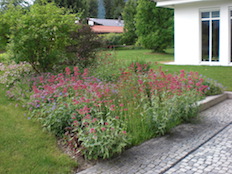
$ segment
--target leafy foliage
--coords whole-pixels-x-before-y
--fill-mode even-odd
[[[97,63],[90,67],[90,71],[91,75],[99,79],[101,80],[99,81],[110,82],[116,82],[120,76],[120,74],[121,70],[126,68],[126,65],[121,61],[117,59],[109,52],[110,53],[104,53],[98,54],[96,62]]]
[[[83,19],[87,18],[88,17],[97,17],[98,11],[97,12],[98,6],[98,0],[35,0],[35,3],[43,4],[45,1],[45,3],[50,2],[54,2],[58,7],[62,8],[62,7],[67,9],[73,13],[77,13],[81,14],[80,18]]]
[[[87,1],[88,3],[88,12],[87,17],[91,17],[96,18],[98,14],[98,1],[96,0],[89,0]]]
[[[104,3],[106,11],[106,18],[109,19],[117,19],[122,16],[122,13],[125,5],[125,1],[123,0],[104,0]]]
[[[1,0],[0,3],[0,11],[5,11],[9,9],[10,8],[19,6],[24,7],[28,7],[29,5],[29,3],[27,1],[23,0]]]
[[[120,33],[111,33],[107,34],[103,34],[102,37],[102,38],[104,42],[104,43],[107,47],[114,46],[122,45],[123,44],[122,40],[122,36],[124,36]]]
[[[207,85],[208,86],[208,90],[205,91],[205,95],[207,96],[216,95],[223,93],[225,90],[226,89],[222,86],[223,85],[219,83],[215,80],[208,78],[205,77],[204,85]]]
[[[23,15],[24,11],[20,6],[16,6],[16,7],[10,4],[7,9],[1,12],[0,10],[0,51],[3,50],[5,50],[7,45],[9,42],[10,37],[12,33],[13,32],[15,31],[15,27],[17,24],[20,17],[21,16]]]
[[[136,33],[138,37],[137,45],[138,44],[140,44],[146,48],[151,49],[157,52],[162,52],[169,46],[173,43],[173,11],[169,9],[159,8],[156,7],[156,3],[152,1],[148,0],[138,0],[137,13],[135,18],[136,24]]]
[[[5,85],[8,88],[14,86],[16,82],[21,80],[21,79],[26,77],[28,75],[32,73],[32,70],[29,64],[25,62],[21,62],[20,64],[12,63],[9,65],[1,64],[1,66],[0,70],[4,72],[3,73],[0,77],[0,83]]]
[[[125,22],[124,29],[123,40],[126,44],[131,45],[135,44],[135,43],[137,39],[135,23],[135,17],[137,10],[136,12],[137,4],[137,0],[128,0],[126,4],[122,16],[123,14],[124,24]]]
[[[67,48],[66,50],[69,55],[67,60],[64,62],[68,65],[77,65],[82,68],[85,68],[95,63],[96,54],[97,52],[97,48],[99,48],[102,46],[102,42],[99,36],[91,30],[90,26],[86,25],[81,25],[79,29],[78,28],[76,32],[72,32],[71,35],[72,42],[71,43]]]
[[[121,153],[123,149],[127,146],[129,142],[128,140],[128,136],[125,130],[126,126],[123,122],[124,121],[117,116],[113,116],[109,115],[106,117],[99,112],[96,116],[96,117],[92,119],[87,117],[83,119],[80,123],[80,125],[74,123],[74,131],[76,127],[76,131],[73,132],[77,132],[79,139],[80,142],[82,142],[83,149],[83,153],[87,158],[92,159],[103,158],[103,159],[112,157],[114,155],[118,153]],[[108,114],[110,114],[111,113],[109,109]]]
[[[31,64],[34,69],[38,72],[43,72],[52,70],[56,64],[60,62],[64,59],[65,47],[70,44],[70,40],[69,36],[71,32],[75,30],[78,27],[75,23],[75,15],[67,14],[65,13],[64,9],[58,8],[54,4],[50,3],[51,4],[41,5],[37,4],[32,6],[28,12],[21,16],[18,21],[12,34],[10,38],[10,43],[8,49],[12,55],[12,59],[17,62],[26,61]]]

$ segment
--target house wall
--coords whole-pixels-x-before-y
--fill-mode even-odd
[[[229,15],[232,8],[232,4],[231,0],[222,0],[215,2],[197,2],[189,4],[183,4],[175,5],[175,64],[190,64],[225,65],[231,65],[230,58],[230,50],[231,52],[230,41],[230,19]],[[209,10],[214,9],[220,10],[220,45],[219,62],[202,62],[201,59],[201,11],[205,10]]]

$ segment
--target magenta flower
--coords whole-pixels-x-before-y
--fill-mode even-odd
[[[102,127],[101,130],[104,131],[107,129],[104,127]]]

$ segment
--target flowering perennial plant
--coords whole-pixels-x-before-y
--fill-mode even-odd
[[[31,97],[29,104],[30,109],[33,115],[38,117],[43,123],[44,127],[55,133],[56,135],[61,136],[65,133],[69,137],[68,141],[75,148],[80,143],[83,148],[83,152],[87,158],[95,158],[100,157],[107,158],[117,152],[121,152],[124,147],[128,144],[128,135],[125,133],[126,129],[122,119],[117,118],[117,111],[115,111],[116,105],[113,104],[112,96],[116,95],[115,91],[116,85],[107,83],[103,83],[94,77],[88,77],[88,72],[87,68],[81,75],[78,68],[74,66],[74,73],[68,67],[65,74],[59,74],[56,76],[47,74],[46,78],[43,76],[37,77],[33,86],[34,93]],[[79,141],[72,142],[77,135]],[[95,142],[94,146],[91,144]]]
[[[13,62],[13,63],[9,64],[11,65],[6,65],[2,63],[0,63],[0,71],[1,71],[5,72],[0,76],[0,83],[6,85],[6,87],[10,87],[14,85],[14,83],[18,81],[25,76],[31,73],[32,72],[32,68],[31,67],[28,63],[24,62],[17,64]]]
[[[197,107],[196,103],[208,87],[202,83],[205,82],[198,73],[192,72],[188,73],[182,70],[180,73],[175,75],[166,73],[161,69],[157,70],[147,69],[145,65],[134,63],[127,69],[123,71],[116,82],[106,82],[88,75],[90,74],[86,68],[82,74],[76,66],[73,70],[65,68],[65,73],[61,73],[57,75],[48,74],[44,74],[33,79],[33,86],[32,84],[33,93],[27,106],[31,111],[32,115],[40,120],[45,128],[55,133],[57,136],[64,137],[69,145],[74,149],[80,149],[86,158],[108,158],[117,153],[119,153],[127,146],[134,145],[139,143],[156,135],[163,134],[171,128],[184,121],[187,121],[197,115]]]

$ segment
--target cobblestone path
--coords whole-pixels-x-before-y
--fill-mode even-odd
[[[79,174],[193,174],[208,173],[213,174],[215,173],[232,174],[232,100],[227,100],[207,110],[200,113],[199,118],[195,123],[187,124],[183,124],[173,129],[170,134],[162,137],[152,139],[138,146],[132,148],[126,151],[116,158],[111,160],[103,161],[88,169],[78,173]]]

